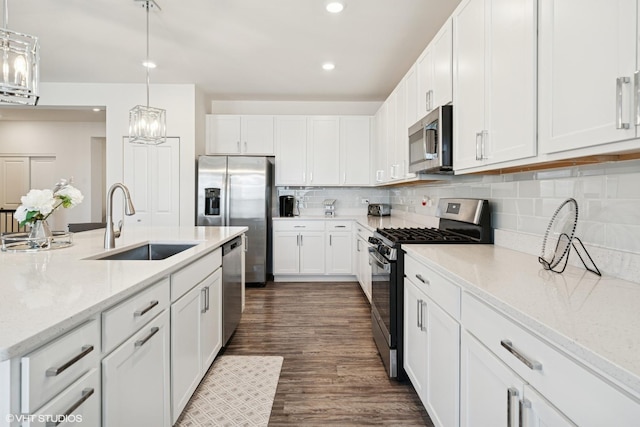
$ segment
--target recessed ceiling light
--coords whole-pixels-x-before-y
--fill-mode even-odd
[[[143,66],[147,68],[152,69],[156,68],[156,64],[154,62],[150,61],[144,61],[142,64]]]
[[[328,71],[331,70],[335,69],[335,64],[327,62],[328,63],[324,63],[322,66],[323,69]]]
[[[326,10],[331,13],[339,13],[343,11],[345,6],[343,1],[329,1],[326,5]]]
[[[100,112],[102,110],[99,108],[93,108],[92,111],[96,112]]]

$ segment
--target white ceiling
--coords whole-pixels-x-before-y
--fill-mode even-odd
[[[348,6],[341,14],[333,15],[324,10],[325,0],[157,0],[163,11],[152,11],[150,17],[150,56],[159,66],[151,72],[151,83],[194,83],[212,99],[266,100],[382,101],[386,98],[456,6],[460,0],[346,0]],[[11,0],[9,4],[9,29],[39,37],[41,49],[41,82],[144,83],[146,70],[140,65],[145,56],[145,12],[140,3],[133,0]],[[321,64],[326,61],[335,62],[337,68],[333,72],[322,71]]]

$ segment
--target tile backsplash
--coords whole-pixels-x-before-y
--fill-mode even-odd
[[[538,171],[498,175],[465,175],[450,177],[446,180],[410,186],[387,188],[278,187],[278,195],[293,194],[301,202],[301,215],[322,215],[324,199],[336,199],[336,214],[366,215],[366,206],[362,200],[368,200],[372,203],[391,203],[393,214],[403,214],[415,219],[435,216],[438,199],[445,197],[487,198],[492,203],[492,224],[495,230],[496,244],[535,255],[539,254],[544,233],[552,215],[560,204],[570,196],[578,202],[579,216],[576,234],[585,244],[603,273],[640,283],[640,160],[622,161]],[[581,265],[578,257],[571,253],[570,264]]]

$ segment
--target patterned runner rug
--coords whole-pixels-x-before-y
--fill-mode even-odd
[[[214,362],[213,366],[201,383],[177,422],[175,427],[236,426],[267,426],[270,416],[271,409],[275,395],[283,360],[282,356],[221,356]]]

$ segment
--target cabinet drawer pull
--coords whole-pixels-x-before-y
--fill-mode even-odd
[[[46,372],[47,377],[57,376],[58,375],[77,362],[94,350],[93,345],[86,345],[81,348],[81,352],[70,360],[59,367],[55,368],[49,368]]]
[[[329,245],[332,246],[332,235],[329,235]]]
[[[346,226],[344,225],[339,225],[335,226],[335,228],[346,228]]]
[[[623,84],[627,84],[631,82],[629,77],[617,77],[616,80],[616,129],[629,129],[629,123],[623,123],[622,113],[623,107]]]
[[[206,311],[209,311],[210,307],[210,286],[207,286],[205,289],[206,293],[205,297],[206,307]]]
[[[516,399],[518,395],[518,390],[512,387],[510,387],[507,391],[507,427],[513,427],[513,421],[512,404],[512,400],[515,396]]]
[[[421,324],[421,300],[416,300],[417,305],[416,310],[417,324],[417,328],[422,329]]]
[[[501,346],[503,347],[532,370],[542,370],[542,364],[539,362],[534,360],[530,360],[515,348],[510,340],[501,340]]]
[[[422,275],[418,274],[416,274],[415,277],[420,281],[425,284],[430,285],[430,284],[429,280],[425,279]]]
[[[207,309],[207,289],[206,287],[201,289],[202,304],[201,313],[206,313]]]
[[[426,301],[422,300],[420,300],[420,327],[421,331],[426,331],[427,327],[425,323],[425,319],[424,310],[426,306]]]
[[[304,225],[295,225],[294,228],[306,228],[306,226]]]
[[[159,327],[153,327],[152,329],[151,327],[151,332],[145,337],[135,342],[135,347],[140,347],[142,346],[159,331]]]
[[[77,409],[87,400],[94,394],[94,388],[84,388],[81,394],[81,398],[77,401],[62,414],[64,416],[58,421],[50,421],[46,423],[46,427],[55,427],[59,425],[64,419],[70,415]]]
[[[525,410],[530,410],[532,406],[532,404],[528,399],[524,398],[523,399],[519,401],[519,426],[521,427],[525,425],[524,421],[526,418]]]
[[[138,317],[142,316],[151,310],[160,303],[156,300],[152,300],[146,308],[141,309],[134,312],[134,317]]]

